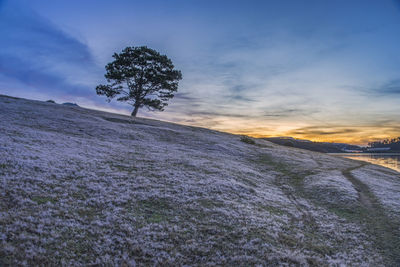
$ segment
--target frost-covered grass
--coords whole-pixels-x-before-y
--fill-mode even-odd
[[[340,170],[328,170],[325,172],[318,172],[317,174],[308,176],[304,181],[305,185],[305,189],[311,194],[319,201],[324,202],[331,204],[338,205],[336,204],[345,205],[350,207],[357,202],[357,192],[352,183],[344,176]]]
[[[357,169],[351,172],[355,177],[365,184],[368,185],[371,190],[379,199],[390,211],[389,215],[396,216],[400,221],[400,201],[399,197],[400,193],[400,175],[395,171],[388,169],[384,171],[378,166],[374,165],[367,165],[362,168]]]
[[[393,189],[399,186],[398,175],[377,167],[373,170],[366,168],[358,168],[359,162],[276,145],[258,139],[254,145],[241,141],[241,137],[204,129],[83,109],[1,96],[0,101],[0,265],[88,265],[92,264],[113,265],[258,265],[372,265],[392,263],[396,260],[379,247],[369,221],[355,220],[342,213],[340,207],[381,210],[385,215],[399,203],[399,192]],[[364,184],[373,185],[378,176],[393,184],[391,188],[384,186],[371,190],[382,203],[371,207],[364,207],[356,184],[346,176],[350,169]],[[385,197],[385,190],[392,195],[388,201]]]

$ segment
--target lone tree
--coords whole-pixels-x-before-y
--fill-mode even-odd
[[[106,65],[106,72],[105,77],[109,83],[105,85],[98,85],[96,89],[97,95],[105,95],[109,103],[116,96],[118,101],[126,101],[134,107],[131,116],[136,117],[139,108],[146,106],[149,110],[158,110],[163,111],[165,106],[167,106],[167,101],[173,97],[178,88],[178,82],[182,79],[182,75],[179,70],[175,70],[172,62],[166,55],[162,55],[158,52],[145,46],[139,47],[126,47],[121,53],[113,55],[114,61]]]

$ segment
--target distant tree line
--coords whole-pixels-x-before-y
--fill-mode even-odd
[[[400,137],[396,137],[398,138],[389,139],[385,139],[381,141],[376,141],[368,143],[369,147],[376,148],[380,148],[389,147],[393,150],[400,150]]]

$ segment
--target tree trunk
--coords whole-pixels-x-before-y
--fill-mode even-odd
[[[131,114],[131,116],[136,117],[139,107],[139,105],[135,105],[134,108],[134,109]]]

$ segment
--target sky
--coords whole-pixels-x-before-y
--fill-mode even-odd
[[[149,112],[143,109],[138,112],[140,116],[257,137],[284,136],[321,141],[359,144],[400,135],[400,0],[338,0],[332,1],[294,0],[256,1],[217,0],[147,1],[123,0],[104,1],[0,0],[0,94],[40,100],[52,99],[59,103],[75,102],[84,107],[129,114],[132,108],[126,104],[115,101],[108,103],[104,97],[96,95],[95,86],[104,82],[105,65],[112,60],[112,55],[128,46],[148,46],[171,58],[176,68],[182,71],[183,77],[176,95],[164,112]]]

